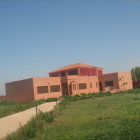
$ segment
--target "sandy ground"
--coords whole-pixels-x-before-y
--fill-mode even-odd
[[[6,135],[15,131],[22,125],[26,124],[32,117],[36,115],[36,109],[34,106],[33,108],[17,113],[14,114],[6,117],[0,118],[0,139],[3,139]],[[38,110],[42,111],[43,112],[51,111],[55,106],[56,104],[56,102],[48,102],[50,103],[45,103],[41,105],[38,106]]]

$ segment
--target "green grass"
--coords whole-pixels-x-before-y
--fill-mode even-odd
[[[92,98],[86,98],[83,100],[80,99],[82,98],[76,97],[79,100],[75,101],[75,96],[73,101],[62,101],[59,106],[55,120],[51,123],[45,122],[41,129],[36,129],[36,130],[33,137],[27,137],[22,140],[140,140],[140,90],[135,91],[134,89],[132,94],[132,91],[122,92],[111,96],[107,96]],[[6,139],[9,140],[16,140],[16,138],[12,139]],[[20,133],[16,133],[17,136]],[[17,138],[20,139],[20,137]]]
[[[47,102],[55,101],[57,99],[53,98],[49,98],[51,99],[43,100],[29,102],[25,102],[21,103],[12,102],[0,101],[0,118],[3,117],[16,113],[20,111],[22,111],[33,107],[40,104]]]
[[[50,123],[54,121],[55,116],[55,112],[51,111],[53,112],[45,113],[40,112],[37,116],[32,118],[26,125],[22,126],[17,130],[16,134],[14,133],[9,135],[6,139],[11,140],[24,140],[29,139],[36,136],[36,134],[40,132],[43,129],[41,128],[45,128],[45,124],[48,123]]]

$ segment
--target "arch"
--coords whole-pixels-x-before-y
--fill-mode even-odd
[[[78,91],[77,82],[75,81],[71,81],[69,85],[69,89],[70,95],[72,95]]]

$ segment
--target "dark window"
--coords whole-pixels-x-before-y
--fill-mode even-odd
[[[92,88],[92,83],[90,83],[90,88]]]
[[[77,69],[75,69],[70,71],[69,70],[68,75],[77,75],[78,74]]]
[[[106,87],[110,86],[114,86],[114,82],[112,81],[105,81],[105,85]]]
[[[39,86],[41,87],[37,87],[38,94],[44,93],[48,93],[48,86]]]
[[[59,73],[50,73],[49,76],[52,77],[59,77]]]
[[[60,92],[60,85],[52,85],[54,86],[50,86],[50,92]]]
[[[99,87],[100,91],[104,91],[103,90],[102,82],[99,82]]]
[[[66,76],[66,72],[61,72],[61,76]]]
[[[98,83],[96,81],[96,86],[98,89]]]
[[[79,90],[86,89],[87,89],[86,83],[80,83],[79,86]]]

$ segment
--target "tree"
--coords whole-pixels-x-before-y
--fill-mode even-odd
[[[140,80],[140,67],[136,67],[132,69],[131,72],[133,81],[137,81]]]

